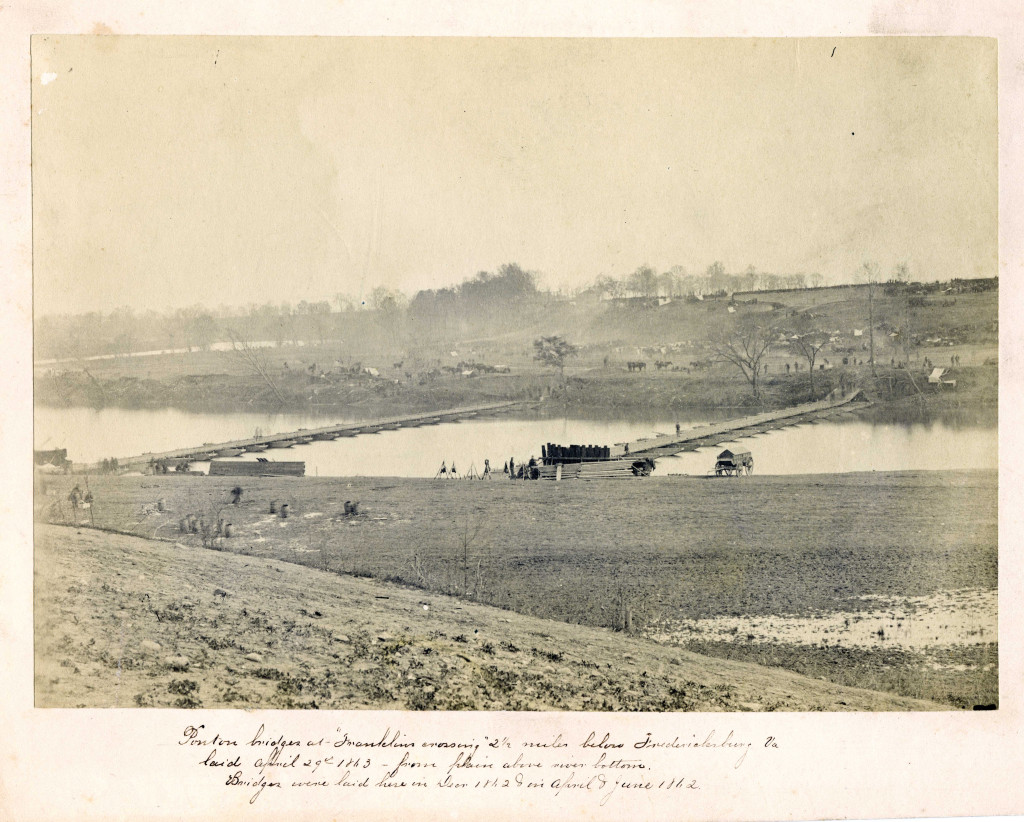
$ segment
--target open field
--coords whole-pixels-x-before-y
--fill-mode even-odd
[[[910,693],[961,707],[996,702],[998,669],[994,631],[997,560],[996,473],[980,472],[917,472],[749,478],[734,482],[671,477],[607,483],[535,483],[438,481],[378,478],[245,480],[240,504],[230,505],[231,478],[152,476],[90,478],[95,507],[77,515],[94,519],[96,527],[170,540],[190,551],[203,545],[252,557],[288,561],[342,574],[402,583],[430,593],[453,595],[528,615],[664,638],[687,620],[706,629],[671,639],[706,651],[806,669],[829,680]],[[936,639],[906,647],[895,634],[896,619],[866,648],[852,640],[866,636],[854,623],[903,608],[900,629],[920,616],[932,620]],[[819,620],[838,614],[852,622],[827,636],[750,628],[759,618]],[[48,478],[51,494],[39,496],[41,514],[61,523],[70,516],[65,498],[75,477]],[[225,539],[180,532],[180,521],[189,514],[231,523],[233,536]],[[700,621],[738,619],[724,629],[747,641],[745,649],[721,639],[722,626]],[[949,627],[954,614],[974,632],[969,640]],[[912,598],[945,598],[936,611],[915,604]],[[270,514],[270,502],[289,503],[289,518]],[[344,501],[359,500],[360,513],[345,517]]]
[[[39,526],[36,548],[36,704],[40,707],[138,707],[405,709],[709,711],[732,710],[936,710],[934,703],[839,686],[758,665],[714,659],[605,630],[566,625],[373,581],[352,579],[276,561],[239,556],[84,529]]]

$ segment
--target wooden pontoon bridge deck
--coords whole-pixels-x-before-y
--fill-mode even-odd
[[[654,437],[608,446],[580,445],[561,446],[551,443],[542,446],[543,462],[537,469],[538,479],[598,479],[648,476],[654,468],[654,459],[708,446],[718,446],[724,442],[765,433],[781,428],[826,419],[854,411],[856,399],[868,404],[861,391],[857,390],[844,395],[834,395],[828,399],[774,411],[680,431],[674,435],[660,434]]]
[[[249,438],[214,444],[210,443],[158,453],[150,453],[117,459],[120,467],[138,469],[158,462],[203,461],[210,460],[220,456],[235,456],[243,452],[262,452],[269,448],[285,448],[315,440],[326,440],[363,434],[369,434],[406,427],[414,427],[471,418],[480,415],[507,411],[528,403],[515,401],[495,403],[387,418],[373,421],[351,422]]]
[[[756,435],[784,427],[813,421],[847,413],[853,409],[853,403],[858,400],[868,403],[859,389],[841,396],[714,424],[681,430],[678,434],[666,434],[616,445],[611,450],[611,459],[619,459],[630,457],[659,457],[716,445],[741,437]]]

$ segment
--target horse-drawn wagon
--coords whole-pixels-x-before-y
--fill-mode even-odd
[[[714,470],[715,476],[739,476],[743,474],[751,474],[753,470],[753,458],[749,451],[734,452],[727,449],[718,455]]]

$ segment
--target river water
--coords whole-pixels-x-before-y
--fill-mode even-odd
[[[80,357],[51,358],[35,360],[35,367],[41,367],[65,364],[115,360],[119,358],[142,358],[162,355],[192,353],[204,350],[198,346],[189,347],[160,349],[132,352],[125,354],[99,354]],[[229,341],[219,341],[206,346],[206,350],[213,351],[231,351],[236,349],[236,345]],[[262,348],[279,347],[277,341],[248,341],[244,344],[249,348]],[[302,347],[307,344],[303,341],[298,341],[297,346]],[[297,344],[289,342],[284,345],[292,347]]]
[[[673,431],[677,421],[684,429],[732,416],[711,412],[671,418],[665,416],[601,419],[570,417],[495,417],[346,438],[269,451],[261,455],[274,460],[305,460],[307,475],[433,477],[441,465],[455,465],[460,474],[483,470],[486,459],[498,473],[511,456],[518,463],[541,455],[541,443],[607,445]],[[753,452],[757,474],[838,473],[856,471],[973,469],[997,469],[997,429],[993,426],[932,421],[903,424],[870,422],[851,415],[847,418],[802,425],[658,460],[655,475],[680,474],[703,475],[712,468],[719,450],[738,447]],[[35,413],[35,447],[41,449],[68,448],[68,457],[77,463],[93,463],[109,457],[123,457],[254,436],[257,431],[264,435],[357,420],[336,415],[288,414],[203,414],[176,410],[62,409],[39,407]],[[205,469],[204,463],[195,463],[194,469]],[[240,459],[256,459],[254,453]]]

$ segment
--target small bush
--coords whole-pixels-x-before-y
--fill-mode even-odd
[[[173,694],[177,694],[185,696],[198,691],[199,687],[198,683],[192,680],[183,679],[185,680],[172,680],[168,686],[168,691]]]
[[[175,707],[189,709],[202,707],[202,703],[198,697],[199,684],[192,680],[172,680],[168,686],[168,691],[173,694],[180,694],[179,698],[174,702]]]

